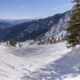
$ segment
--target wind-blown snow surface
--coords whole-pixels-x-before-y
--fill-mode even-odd
[[[3,43],[4,44],[0,44],[0,80],[79,80],[80,78],[79,72],[80,56],[80,48],[78,47],[73,50],[71,49],[67,49],[66,46],[66,42],[61,42],[56,44],[50,45],[40,45],[42,46],[36,45],[28,45],[26,42],[25,45],[21,48],[16,47],[16,48],[8,46]]]

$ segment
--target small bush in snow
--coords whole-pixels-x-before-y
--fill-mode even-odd
[[[16,46],[16,42],[17,44],[16,40],[12,39],[9,40],[9,45],[14,46]]]

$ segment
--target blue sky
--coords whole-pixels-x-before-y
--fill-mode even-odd
[[[29,18],[33,18],[42,17],[40,18],[51,16],[57,13],[61,13],[66,11],[72,8],[72,6],[71,1],[73,0],[0,0],[0,18],[4,18],[8,19],[6,18],[17,19],[24,19],[22,18],[26,19]]]

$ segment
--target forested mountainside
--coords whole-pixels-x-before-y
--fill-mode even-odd
[[[53,16],[51,16],[47,18],[42,19],[34,20],[30,22],[26,22],[21,24],[14,25],[13,27],[9,28],[6,29],[0,32],[0,40],[5,40],[14,39],[18,41],[24,41],[30,39],[34,39],[41,35],[41,37],[45,37],[44,38],[48,37],[55,36],[61,33],[61,32],[64,33],[64,30],[67,26],[68,28],[67,22],[69,19],[69,14],[70,12],[69,11],[61,14],[57,14]]]
[[[13,26],[12,24],[5,22],[0,22],[0,31]]]

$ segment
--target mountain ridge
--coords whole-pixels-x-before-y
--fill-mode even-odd
[[[27,22],[34,20],[35,19],[0,19],[0,22],[4,22],[9,23],[14,25],[22,23]]]
[[[52,29],[53,26],[54,28],[54,25],[57,25],[62,17],[63,19],[68,12],[69,14],[69,11],[66,12],[61,14],[57,14],[53,16],[51,16],[47,18],[35,20],[28,22],[27,22],[20,24],[14,25],[13,27],[9,28],[6,29],[0,32],[0,40],[7,40],[11,39],[11,38],[16,40],[19,41],[24,41],[30,39],[34,39],[41,35],[41,34],[45,35],[48,31]],[[56,33],[57,34],[60,32]]]

